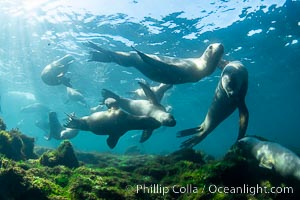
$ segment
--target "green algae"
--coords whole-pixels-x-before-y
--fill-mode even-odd
[[[26,141],[30,143],[25,151],[24,142],[28,137],[16,130],[9,131],[1,130],[0,135],[0,187],[0,199],[25,199],[76,200],[87,199],[91,200],[110,199],[150,199],[180,199],[184,200],[195,199],[224,199],[228,200],[239,199],[249,199],[253,200],[266,199],[298,199],[300,189],[299,182],[292,182],[283,178],[271,171],[259,167],[256,160],[247,158],[243,151],[235,144],[222,159],[216,160],[200,152],[189,149],[177,151],[167,156],[151,155],[118,155],[107,153],[100,153],[74,152],[71,143],[64,140],[56,150],[40,150],[40,158],[28,156],[33,150],[33,140],[29,139]],[[275,187],[293,187],[295,193],[289,194],[259,193],[254,195],[250,193],[231,193],[210,191],[209,188],[239,187],[243,185],[264,187],[268,189]]]

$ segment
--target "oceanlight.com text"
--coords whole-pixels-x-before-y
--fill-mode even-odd
[[[132,186],[127,186],[127,188],[132,190],[132,191],[136,193],[159,194],[164,196],[165,194],[172,193],[188,194],[189,193],[199,193],[197,192],[204,193],[210,193],[214,194],[214,193],[237,194],[248,194],[252,195],[261,194],[292,194],[295,192],[294,191],[293,187],[263,187],[258,185],[252,186],[245,184],[241,186],[237,186],[233,187],[229,186],[218,186],[213,184],[209,185],[205,185],[201,187],[198,187],[191,184],[188,184],[184,186],[177,185],[169,186],[164,186],[160,184],[150,184],[152,185],[138,184],[140,185]]]

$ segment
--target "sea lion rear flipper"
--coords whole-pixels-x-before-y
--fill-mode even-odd
[[[89,43],[85,43],[85,45],[96,50],[97,51],[90,51],[89,53],[90,55],[88,61],[108,62],[112,62],[113,60],[113,52],[103,48],[94,43],[90,41],[87,42]]]
[[[142,143],[149,139],[151,136],[153,132],[153,129],[146,129],[148,130],[144,130],[140,139],[140,143]]]
[[[118,142],[118,141],[120,138],[120,136],[116,137],[116,136],[109,135],[108,139],[107,137],[107,142],[108,146],[112,149],[115,147]]]
[[[92,42],[93,41],[87,41],[89,42],[83,44],[86,46],[92,48],[100,52],[103,52],[108,51],[98,45]]]
[[[249,113],[247,107],[245,103],[245,101],[244,101],[238,106],[239,112],[239,132],[237,140],[238,140],[244,137],[246,133],[247,127],[248,127]]]
[[[159,101],[158,101],[156,96],[149,86],[141,82],[138,82],[138,83],[143,90],[146,96],[152,104],[156,105],[160,105]]]
[[[187,129],[177,132],[176,138],[177,137],[183,137],[196,134],[202,131],[203,130],[202,126],[198,126],[198,127]]]
[[[183,142],[182,143],[180,146],[180,148],[192,148],[203,140],[207,135],[208,134],[203,135],[205,134],[201,135],[198,135],[194,136]]]
[[[120,96],[116,94],[111,91],[106,89],[102,89],[102,95],[104,99],[112,98],[116,100],[117,101],[121,100],[120,99]]]

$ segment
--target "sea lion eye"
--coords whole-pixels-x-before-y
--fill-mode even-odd
[[[213,48],[211,44],[209,47],[210,50]]]

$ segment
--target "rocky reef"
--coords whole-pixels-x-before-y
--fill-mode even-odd
[[[28,155],[29,150],[25,150],[21,133],[15,130],[9,132],[2,130],[0,136],[0,150],[1,154],[0,169],[0,199],[31,199],[76,200],[87,199],[91,200],[110,199],[139,199],[143,200],[152,199],[244,199],[299,199],[300,184],[296,181],[283,178],[271,171],[259,167],[255,160],[247,158],[244,153],[237,145],[233,145],[224,158],[216,160],[202,152],[186,149],[177,151],[169,155],[143,155],[139,154],[129,155],[119,155],[104,153],[74,152],[72,145],[69,141],[63,141],[57,149],[49,150],[42,150],[35,148],[39,155],[32,157]],[[6,153],[11,151],[15,153]]]

